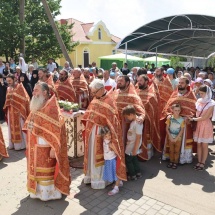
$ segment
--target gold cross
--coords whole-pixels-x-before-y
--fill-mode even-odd
[[[52,159],[50,158],[48,158],[47,160],[48,164]]]

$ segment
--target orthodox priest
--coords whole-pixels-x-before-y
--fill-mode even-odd
[[[112,149],[117,156],[117,163],[116,170],[117,178],[121,180],[127,180],[125,164],[125,158],[124,147],[122,143],[122,133],[121,128],[118,117],[118,113],[115,101],[113,99],[112,95],[108,94],[105,89],[104,82],[99,79],[95,79],[90,85],[91,93],[94,98],[91,102],[86,111],[83,117],[83,122],[85,126],[84,136],[85,142],[84,165],[84,174],[85,172],[84,183],[91,183],[91,187],[94,189],[103,189],[108,184],[103,179],[104,164],[104,160],[103,145],[102,136],[100,135],[102,127],[107,126],[111,133]]]
[[[15,82],[15,78],[13,74],[9,74],[6,79],[8,85],[5,104],[4,106],[4,110],[6,113],[7,120],[8,124],[9,142],[9,149],[13,149],[18,150],[25,149],[26,145],[26,137],[24,133],[22,131],[22,127],[29,114],[29,105],[30,99],[27,92],[22,84],[16,84]]]
[[[33,96],[30,105],[30,109],[31,111],[24,125],[23,129],[27,134],[27,149],[26,153],[27,157],[27,188],[30,193],[30,198],[38,198],[43,201],[58,199],[62,198],[62,194],[69,195],[69,188],[71,180],[70,176],[69,163],[67,153],[67,147],[65,125],[63,117],[61,114],[56,98],[54,95],[49,99],[49,88],[47,84],[43,82],[39,82],[34,86]]]
[[[160,116],[161,118],[163,110],[171,95],[173,91],[172,85],[170,81],[168,76],[165,77],[164,73],[164,69],[162,66],[161,68],[157,68],[155,71],[155,77],[151,80],[157,85],[160,99],[159,110]],[[165,120],[160,120],[160,126],[161,144],[161,145],[163,149],[165,138],[165,133],[166,135],[165,128],[166,130]]]
[[[59,79],[56,83],[56,88],[58,96],[60,100],[68,100],[70,102],[75,102],[76,98],[76,94],[74,90],[73,85],[72,85],[69,77],[68,76],[68,72],[65,70],[61,70],[59,74]]]
[[[83,75],[82,73],[81,75],[81,69],[79,68],[74,68],[74,70],[71,78],[71,82],[73,86],[76,93],[76,101],[74,102],[78,103],[80,108],[87,108],[87,107],[89,103],[89,91],[88,84],[86,80]]]
[[[161,139],[160,138],[160,131],[159,122],[160,120],[159,115],[160,117],[159,110],[159,99],[156,92],[156,87],[157,87],[154,83],[154,82],[149,83],[149,78],[145,75],[140,75],[138,78],[138,89],[136,89],[137,93],[141,99],[143,105],[146,111],[146,115],[144,124],[143,141],[143,153],[139,155],[142,159],[146,158],[150,159],[152,157],[153,153],[153,147],[156,151],[160,152],[162,151],[160,143]]]

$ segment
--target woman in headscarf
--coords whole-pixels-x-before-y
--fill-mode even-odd
[[[66,72],[70,73],[72,69],[70,66],[69,62],[67,60],[64,65],[64,66],[63,70],[68,71]]]
[[[22,83],[24,87],[30,98],[32,98],[32,88],[29,80],[26,74],[25,73],[21,73],[19,77],[19,83]]]
[[[22,72],[21,68],[19,66],[18,65],[15,70],[15,75],[14,73],[15,79],[16,84],[19,80],[19,78]]]
[[[23,74],[24,73],[28,71],[28,66],[25,62],[24,58],[23,57],[19,57],[19,65],[18,65],[21,69]]]
[[[167,74],[169,78],[172,85],[173,90],[175,90],[176,89],[178,84],[178,80],[176,79],[175,70],[172,68],[168,68],[167,70]]]
[[[35,84],[38,82],[38,70],[33,70],[32,74],[31,81],[30,81],[32,89],[34,89]]]
[[[201,171],[204,169],[206,158],[207,160],[208,152],[208,145],[209,143],[213,143],[213,126],[211,121],[211,117],[213,122],[215,118],[215,101],[211,100],[212,95],[212,91],[207,85],[203,85],[199,87],[200,98],[197,100],[196,105],[196,110],[197,108],[196,116],[198,117],[193,118],[189,118],[191,122],[192,121],[197,121],[197,126],[193,136],[194,141],[197,142],[197,150],[198,162],[194,167],[195,170]]]

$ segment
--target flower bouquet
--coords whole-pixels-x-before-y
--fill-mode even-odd
[[[79,105],[76,103],[71,102],[67,101],[59,100],[58,103],[61,109],[64,111],[72,113],[73,112],[77,112],[79,109]]]

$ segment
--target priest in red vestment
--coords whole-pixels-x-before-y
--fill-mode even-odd
[[[27,157],[27,188],[30,193],[30,198],[38,198],[44,201],[59,199],[64,195],[69,195],[69,188],[71,180],[70,173],[69,162],[67,152],[67,146],[65,124],[63,116],[61,114],[56,97],[53,95],[49,100],[49,88],[47,84],[43,82],[38,82],[35,86],[30,106],[31,112],[24,125],[23,129],[27,134],[27,149],[26,153]]]
[[[74,90],[73,86],[69,77],[68,76],[68,72],[64,70],[61,70],[59,74],[59,79],[56,83],[56,89],[58,96],[60,100],[68,100],[70,102],[75,102],[76,100],[76,94]]]
[[[121,180],[127,180],[125,163],[125,159],[124,146],[122,142],[122,133],[120,124],[118,116],[118,112],[115,101],[113,99],[112,95],[107,93],[103,81],[98,79],[96,79],[90,84],[91,92],[94,97],[87,109],[84,115],[82,120],[85,126],[84,136],[85,142],[84,165],[84,172],[85,174],[84,183],[91,183],[91,187],[94,189],[103,189],[108,184],[103,180],[104,162],[103,141],[100,132],[102,127],[107,126],[111,133],[112,149],[117,156],[117,165],[116,170],[117,178]]]
[[[163,73],[164,72],[164,68],[160,67],[162,68],[157,68],[155,71],[155,75],[153,79],[151,80],[157,85],[160,99],[159,110],[160,116],[161,118],[162,114],[163,110],[171,95],[173,91],[172,85],[167,75],[166,78]],[[160,120],[160,127],[161,145],[163,149],[164,144],[166,131],[164,130],[166,129],[165,120]]]
[[[141,99],[146,112],[146,115],[144,123],[144,130],[142,139],[143,141],[143,151],[144,152],[139,155],[142,159],[146,158],[150,159],[152,157],[153,153],[153,147],[159,152],[163,151],[162,150],[160,143],[161,140],[160,135],[160,131],[159,122],[160,120],[159,115],[160,117],[159,110],[159,99],[157,96],[156,89],[156,85],[152,82],[149,86],[149,78],[145,75],[140,75],[138,78],[138,89],[136,89],[137,93]]]
[[[16,84],[15,82],[15,78],[13,74],[9,74],[6,79],[8,84],[8,85],[5,104],[4,106],[4,110],[6,114],[8,124],[9,142],[9,148],[12,149],[18,150],[25,149],[26,145],[26,137],[24,133],[22,131],[22,127],[29,114],[29,105],[30,99],[27,92],[22,84]]]
[[[76,95],[76,100],[75,102],[79,104],[80,108],[87,108],[87,107],[89,103],[89,89],[88,84],[86,80],[83,75],[82,73],[81,75],[81,69],[79,68],[75,68],[74,70],[71,78],[71,82],[74,88]]]

